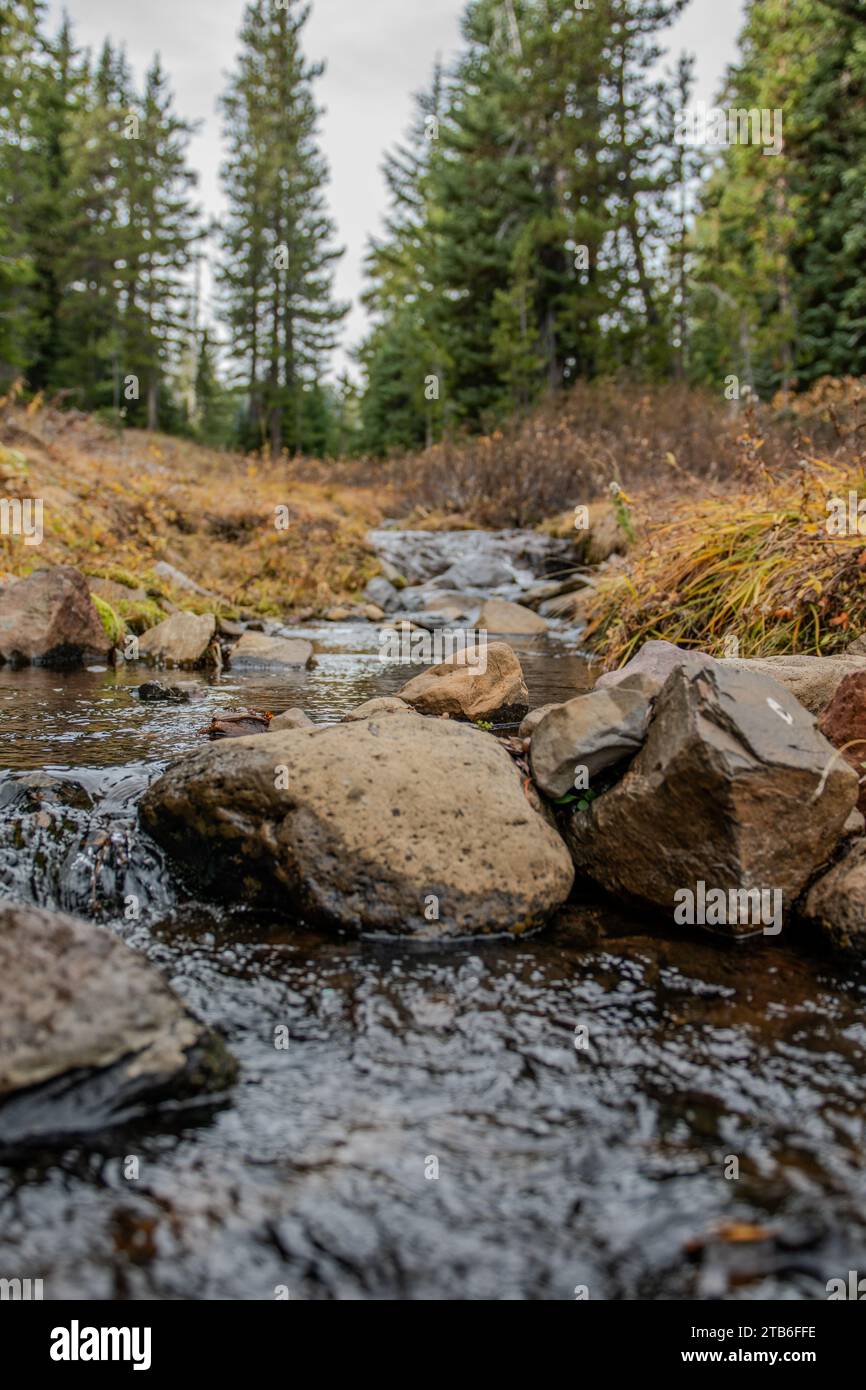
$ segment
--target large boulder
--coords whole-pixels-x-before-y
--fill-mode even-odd
[[[162,666],[172,666],[190,669],[216,662],[216,620],[213,614],[199,615],[186,611],[175,613],[143,634],[138,640],[138,651],[140,658]]]
[[[524,635],[531,636],[545,633],[548,629],[548,622],[532,610],[519,604],[496,598],[490,598],[483,603],[474,622],[476,629],[495,635]]]
[[[866,657],[850,653],[842,653],[831,656],[789,655],[760,658],[723,658],[722,664],[737,669],[746,670],[770,677],[786,688],[813,714],[820,714],[830,702],[845,677],[859,671],[866,671]]]
[[[87,579],[73,567],[59,567],[38,571],[0,591],[0,661],[60,667],[105,661],[109,657],[112,646],[91,598]]]
[[[800,918],[812,928],[836,951],[849,957],[866,958],[866,839],[860,838],[853,842],[847,853],[810,887],[799,909]]]
[[[550,710],[538,724],[531,736],[530,762],[535,783],[550,797],[556,799],[576,790],[576,769],[585,769],[586,779],[582,785],[589,788],[598,774],[635,755],[643,744],[651,711],[651,701],[638,690],[616,687],[608,690],[596,690],[579,696]]]
[[[6,903],[0,905],[0,1140],[7,1141],[94,1127],[106,1123],[134,1103],[222,1088],[232,1079],[235,1067],[219,1039],[189,1013],[145,957],[127,947],[108,930],[62,914]]]
[[[657,699],[646,742],[621,781],[570,819],[566,834],[578,870],[609,891],[647,901],[669,912],[681,900],[675,896],[683,890],[696,892],[698,883],[719,891],[777,889],[787,911],[817,868],[831,856],[857,798],[857,778],[815,727],[814,719],[773,681],[755,673],[718,666],[695,670],[680,666],[672,673]]]
[[[569,855],[555,829],[527,800],[519,773],[506,751],[490,736],[457,722],[389,717],[211,745],[170,768],[148,791],[140,804],[143,823],[157,840],[219,886],[226,885],[326,924],[363,930],[441,935],[520,931],[538,925],[568,896],[573,876]]]
[[[858,804],[860,811],[866,813],[866,669],[845,676],[818,720],[818,728],[853,768],[861,783]]]
[[[691,671],[712,666],[715,660],[706,654],[678,647],[664,640],[651,640],[644,643],[634,657],[622,667],[602,675],[596,682],[596,689],[609,689],[624,685],[638,688],[653,696],[659,694],[673,670],[683,667]]]
[[[483,661],[477,665],[474,661],[481,649],[471,647],[456,652],[448,659],[413,678],[398,693],[399,697],[424,715],[447,715],[472,721],[497,719],[504,722],[522,719],[528,710],[528,693],[520,663],[513,649],[505,643],[492,643],[483,650]]]
[[[313,644],[308,639],[274,636],[248,630],[231,650],[230,661],[232,669],[255,668],[276,668],[303,669],[315,665]]]

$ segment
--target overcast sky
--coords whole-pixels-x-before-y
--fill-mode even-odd
[[[312,15],[305,34],[308,58],[327,61],[327,72],[318,85],[318,101],[327,108],[321,127],[322,144],[331,169],[330,205],[345,252],[337,273],[337,294],[353,303],[345,341],[355,345],[363,335],[366,315],[357,300],[363,284],[362,264],[367,236],[377,230],[387,201],[380,166],[383,151],[402,136],[411,116],[413,93],[427,85],[437,53],[447,61],[459,44],[459,20],[465,0],[313,0]],[[208,212],[219,213],[220,124],[215,105],[234,58],[244,0],[64,0],[51,0],[49,9],[56,20],[64,7],[72,18],[80,45],[98,47],[107,34],[125,45],[138,79],[157,50],[174,85],[179,113],[204,124],[190,151],[201,178],[200,198]],[[697,98],[712,102],[722,73],[735,54],[735,40],[742,19],[743,0],[694,0],[669,37],[672,56],[684,48],[697,55]]]

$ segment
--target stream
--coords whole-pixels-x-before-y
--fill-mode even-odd
[[[437,944],[344,937],[225,902],[197,902],[159,849],[137,829],[136,805],[144,789],[177,754],[199,745],[214,713],[238,703],[278,711],[300,704],[316,722],[333,722],[367,698],[396,692],[417,669],[382,664],[376,625],[350,622],[291,629],[317,642],[317,667],[288,675],[172,673],[167,679],[190,687],[189,705],[141,704],[132,692],[149,674],[138,665],[67,673],[0,667],[0,895],[97,919],[149,957],[193,1011],[222,1032],[240,1064],[239,1081],[228,1096],[134,1116],[122,1126],[46,1148],[5,1152],[0,1163],[0,1272],[43,1278],[46,1299],[274,1299],[276,1289],[294,1299],[572,1299],[585,1289],[591,1299],[824,1299],[826,1280],[866,1268],[864,1085],[866,977],[782,937],[733,946],[681,930],[676,935],[589,899],[585,911],[604,933],[594,946],[563,922],[530,939]],[[406,533],[387,527],[374,536],[379,551],[406,575],[408,612],[425,587],[515,598],[561,563],[561,553],[534,534]],[[570,697],[593,683],[576,631],[553,624],[549,636],[515,640],[534,705]],[[289,1028],[288,1049],[273,1046],[277,1026]]]

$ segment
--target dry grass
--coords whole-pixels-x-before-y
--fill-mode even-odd
[[[825,457],[812,449],[781,473],[763,463],[766,441],[754,416],[739,440],[742,453],[734,485],[672,500],[666,515],[644,520],[640,541],[623,571],[602,580],[587,634],[609,667],[620,665],[645,641],[656,637],[723,656],[730,639],[737,638],[740,656],[792,653],[830,654],[866,631],[866,537],[854,529],[852,534],[830,534],[830,500],[848,501],[850,492],[866,501],[866,468],[862,416],[866,391],[841,382],[835,392],[825,387],[797,404],[799,419],[814,421],[812,434],[798,440],[807,449],[828,423],[835,444]]]
[[[32,405],[24,409],[9,401],[0,403],[0,488],[5,496],[44,498],[45,538],[41,547],[26,547],[18,537],[0,537],[0,571],[20,575],[47,564],[69,563],[92,575],[118,577],[174,599],[187,608],[214,608],[214,602],[176,590],[152,573],[155,562],[165,560],[222,599],[219,609],[281,614],[306,606],[317,607],[358,594],[377,567],[363,536],[381,517],[380,499],[372,488],[305,478],[304,461],[271,464],[209,450],[184,440],[132,430],[117,436],[86,417]],[[288,508],[289,529],[276,528],[277,507]]]

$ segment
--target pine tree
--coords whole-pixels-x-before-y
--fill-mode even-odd
[[[230,211],[222,232],[223,257],[220,273],[225,318],[236,359],[244,374],[249,398],[248,443],[267,441],[274,457],[286,446],[294,452],[304,447],[304,389],[319,383],[335,343],[335,330],[348,308],[333,301],[333,264],[343,252],[333,247],[333,226],[325,207],[326,166],[317,146],[318,111],[311,86],[324,69],[305,60],[300,41],[310,10],[297,0],[287,0],[278,8],[258,0],[247,7],[241,34],[242,53],[222,104],[229,152],[222,175]]]

